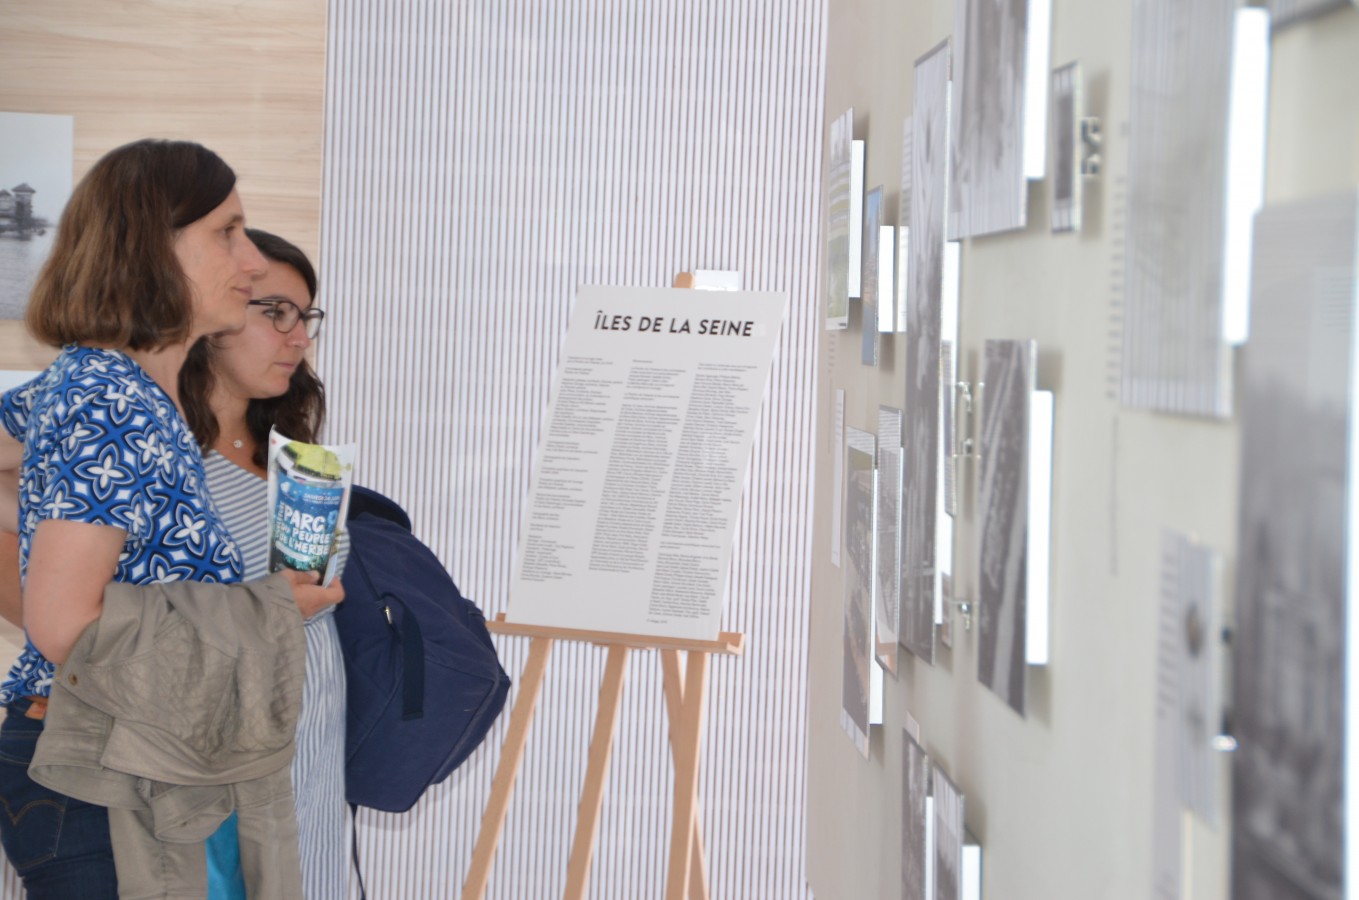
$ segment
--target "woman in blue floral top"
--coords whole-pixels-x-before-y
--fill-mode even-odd
[[[0,689],[0,699],[8,708],[0,739],[0,839],[32,898],[117,897],[108,812],[47,790],[28,779],[27,764],[41,727],[54,664],[64,660],[83,629],[100,615],[104,587],[111,581],[139,584],[184,580],[229,582],[241,579],[241,556],[207,495],[200,451],[178,408],[178,374],[190,346],[201,337],[243,327],[253,281],[268,265],[244,233],[244,215],[232,171],[217,155],[195,143],[146,140],[120,147],[99,160],[74,190],[29,304],[26,323],[37,339],[63,350],[44,374],[0,399],[0,469],[19,468],[17,530],[23,579],[23,622],[30,642]],[[294,579],[294,591],[304,612],[339,600],[339,593]]]

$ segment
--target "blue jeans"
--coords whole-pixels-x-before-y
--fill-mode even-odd
[[[21,877],[29,900],[117,900],[117,884],[106,809],[56,793],[32,781],[27,771],[44,722],[25,716],[30,701],[21,699],[13,701],[0,728],[0,841],[5,853]]]

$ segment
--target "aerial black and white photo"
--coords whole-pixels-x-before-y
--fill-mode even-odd
[[[1212,739],[1222,731],[1222,711],[1217,678],[1221,644],[1218,605],[1221,601],[1223,554],[1183,533],[1166,529],[1162,537],[1161,586],[1161,645],[1159,667],[1165,670],[1160,675],[1173,700],[1173,711],[1177,793],[1180,805],[1195,812],[1206,824],[1217,825],[1217,773],[1221,754],[1212,748]]]
[[[979,451],[981,455],[978,516],[981,535],[978,559],[978,679],[1021,715],[1025,714],[1025,678],[1028,544],[1030,404],[1035,385],[1036,345],[1031,341],[986,340],[984,351],[984,368]]]
[[[73,116],[0,112],[0,319],[23,319],[29,296],[55,237],[57,224],[71,192],[73,183]]]
[[[928,854],[933,850],[929,837],[932,832],[928,818],[930,811],[929,761],[924,748],[903,728],[903,779],[902,864],[903,900],[928,900],[927,887]]]
[[[825,301],[827,330],[843,330],[848,328],[849,286],[848,282],[851,209],[850,197],[853,132],[853,110],[852,107],[830,124],[828,143],[827,208],[827,291]]]
[[[1222,714],[1216,681],[1221,630],[1216,609],[1221,600],[1221,554],[1181,531],[1162,530],[1154,749],[1152,851],[1153,896],[1158,900],[1178,900],[1182,893],[1184,809],[1193,810],[1208,826],[1217,825],[1217,778],[1223,755],[1213,749],[1212,738],[1221,732]]]
[[[911,185],[913,169],[913,116],[907,115],[903,122],[902,156],[896,252],[895,257],[895,292],[896,298],[894,331],[905,332],[907,328],[907,298],[908,290],[911,208]]]
[[[906,374],[902,532],[902,644],[926,663],[934,664],[934,617],[940,571],[936,558],[941,446],[940,433],[940,344],[944,257],[949,117],[949,44],[945,40],[915,63],[910,216],[911,235],[907,303]]]
[[[902,410],[880,405],[878,417],[878,472],[876,572],[876,594],[875,657],[885,670],[892,673],[897,672],[900,587],[900,519],[902,463]]]
[[[1054,70],[1052,74],[1052,113],[1053,169],[1050,193],[1050,227],[1053,232],[1079,231],[1081,227],[1082,197],[1082,180],[1079,130],[1083,107],[1083,88],[1080,62],[1074,62]]]
[[[1359,314],[1359,197],[1353,189],[1287,205],[1266,206],[1257,217],[1252,276],[1251,340],[1242,363],[1240,497],[1232,678],[1232,732],[1239,744],[1232,758],[1232,885],[1236,900],[1339,898],[1357,873],[1345,869],[1355,859],[1353,829],[1359,824],[1345,819],[1346,695],[1356,689],[1354,667],[1346,668],[1346,631],[1354,635],[1353,604],[1347,585],[1354,567],[1356,405],[1354,345]]]
[[[965,836],[964,814],[965,798],[954,783],[935,765],[931,771],[932,794],[935,813],[935,900],[962,900],[962,859]]]
[[[880,285],[879,259],[880,253],[880,227],[882,216],[883,186],[877,186],[866,194],[864,203],[862,297],[862,342],[861,363],[868,366],[876,366],[878,361],[878,304],[884,302],[882,290],[890,290],[890,285]],[[890,304],[890,295],[885,300]]]
[[[952,167],[949,187],[948,240],[954,240],[1022,228],[1026,222],[1027,181],[1024,163],[1025,90],[1028,41],[1029,0],[959,0],[955,3],[954,58],[955,111],[950,153]]]
[[[873,656],[875,523],[876,492],[875,439],[872,434],[847,427],[845,536],[844,653],[842,725],[864,757],[868,756],[868,736],[872,710],[872,680],[877,667]]]
[[[1128,200],[1122,353],[1122,401],[1125,405],[1181,414],[1221,417],[1232,413],[1232,374],[1230,348],[1224,340],[1222,276],[1226,229],[1225,194],[1234,0],[1203,0],[1191,4],[1176,0],[1148,0],[1133,5],[1132,62],[1128,147]]]

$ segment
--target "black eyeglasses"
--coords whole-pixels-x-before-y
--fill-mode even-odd
[[[270,318],[275,329],[281,333],[290,333],[301,318],[305,323],[305,331],[308,339],[315,340],[318,336],[325,314],[321,308],[312,307],[304,311],[291,301],[283,298],[274,297],[248,301],[250,306],[258,306],[267,308],[266,316]]]

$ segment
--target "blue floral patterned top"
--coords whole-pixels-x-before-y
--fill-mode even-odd
[[[136,362],[120,351],[71,345],[41,376],[4,394],[0,402],[0,424],[25,446],[19,490],[20,564],[25,573],[32,536],[41,520],[60,519],[119,527],[128,533],[113,580],[136,584],[183,580],[233,582],[241,580],[242,558],[208,495],[199,445],[170,399]],[[0,689],[0,704],[20,696],[49,694],[54,666],[29,642]]]

